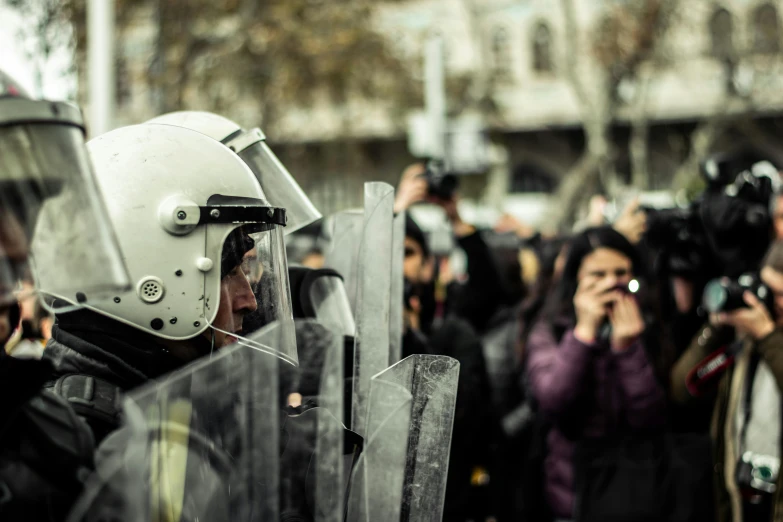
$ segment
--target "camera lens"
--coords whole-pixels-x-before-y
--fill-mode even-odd
[[[715,280],[708,283],[705,288],[703,296],[703,304],[706,310],[711,313],[716,313],[722,311],[726,303],[728,296],[727,288],[719,281]]]

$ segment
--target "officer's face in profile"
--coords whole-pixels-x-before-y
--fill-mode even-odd
[[[253,289],[259,282],[262,275],[258,268],[256,248],[244,254],[243,262],[227,274],[221,281],[221,291],[219,307],[213,324],[215,328],[214,337],[216,347],[223,347],[236,342],[237,336],[242,334],[244,316],[257,310],[258,306]]]

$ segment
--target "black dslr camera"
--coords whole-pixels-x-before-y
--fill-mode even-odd
[[[703,272],[707,269],[709,246],[703,224],[699,216],[699,203],[697,202],[686,208],[668,208],[664,209],[644,208],[647,215],[647,228],[646,239],[649,246],[663,254],[662,259],[668,272],[675,275],[683,275],[687,276]]]
[[[728,312],[747,307],[743,297],[744,292],[749,291],[765,305],[770,314],[774,314],[774,296],[772,292],[760,279],[756,274],[745,274],[734,280],[725,278],[712,280],[706,285],[703,296],[703,306],[709,313]]]
[[[769,203],[779,194],[780,185],[777,167],[769,161],[757,157],[739,154],[730,161],[717,162],[706,170],[716,171],[715,176],[706,178],[709,184],[703,195],[700,214],[715,261],[722,274],[733,277],[756,270],[770,243],[770,229],[772,222]]]
[[[422,177],[426,178],[428,190],[428,195],[446,201],[453,199],[455,193],[459,186],[459,182],[457,176],[447,171],[443,162],[438,160],[430,160],[426,162],[426,169]]]
[[[662,265],[671,274],[699,278],[720,274],[735,277],[756,269],[768,247],[771,222],[769,203],[780,192],[777,168],[763,153],[749,149],[714,156],[701,163],[701,174],[708,186],[688,208],[646,209],[648,218],[646,240],[650,247],[661,254]]]

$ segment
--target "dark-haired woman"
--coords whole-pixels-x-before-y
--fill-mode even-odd
[[[545,497],[556,519],[571,520],[574,515],[574,473],[572,461],[575,445],[583,438],[612,437],[646,431],[665,424],[665,396],[656,379],[641,339],[645,326],[639,306],[634,295],[627,290],[634,277],[634,267],[638,265],[636,249],[621,234],[609,227],[587,229],[572,239],[561,278],[531,332],[527,343],[526,368],[528,384],[541,412],[553,424],[547,436],[547,454],[545,460]]]

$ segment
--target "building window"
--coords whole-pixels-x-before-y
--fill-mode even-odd
[[[732,15],[725,9],[720,8],[711,17],[709,26],[711,41],[711,52],[714,57],[722,60],[734,58],[735,54],[733,32],[733,22]]]
[[[510,69],[511,63],[509,37],[506,28],[496,28],[492,36],[492,45],[491,49],[492,55],[492,65],[496,76],[502,79],[508,79],[510,76]]]
[[[547,24],[542,22],[537,25],[533,34],[533,67],[536,72],[543,73],[550,73],[554,71],[552,56],[552,43],[551,32]]]
[[[765,4],[756,8],[753,14],[751,32],[753,35],[753,50],[758,53],[777,53],[780,49],[780,29],[777,9],[771,4]]]

